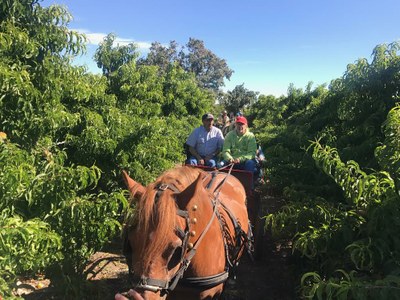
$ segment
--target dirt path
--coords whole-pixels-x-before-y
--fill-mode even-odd
[[[237,271],[237,278],[228,282],[223,298],[225,300],[248,300],[252,299],[277,300],[287,300],[296,299],[295,294],[295,284],[293,276],[293,267],[289,262],[288,256],[291,250],[275,244],[270,240],[268,233],[263,236],[262,250],[263,254],[260,260],[252,262],[247,255],[243,257]],[[99,252],[92,256],[91,261],[88,267],[89,272],[88,281],[88,290],[93,291],[91,300],[102,299],[113,299],[116,292],[126,291],[129,289],[128,276],[128,269],[124,258],[121,253],[121,247],[116,243],[111,248],[117,250],[105,252]],[[50,284],[45,279],[37,280],[31,280],[23,282],[24,287],[29,286],[32,287],[25,290],[31,293],[23,296],[26,300],[49,299],[58,299],[51,293],[51,289],[46,287]],[[262,209],[265,214],[276,211],[281,205],[280,200],[268,195],[264,192],[262,199]],[[22,287],[20,292],[23,292]]]
[[[248,300],[252,299],[275,300],[289,300],[296,299],[295,290],[294,267],[290,262],[290,257],[291,249],[281,244],[272,241],[268,233],[265,233],[263,237],[262,250],[262,256],[257,260],[252,262],[247,256],[243,257],[237,272],[237,279],[234,285],[227,285],[225,300]],[[271,196],[268,191],[263,191],[261,201],[261,215],[265,215],[277,211],[282,205],[281,199]]]

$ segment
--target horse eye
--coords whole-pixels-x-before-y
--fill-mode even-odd
[[[182,247],[177,247],[175,250],[168,263],[168,268],[169,270],[175,267],[180,262],[182,255]]]

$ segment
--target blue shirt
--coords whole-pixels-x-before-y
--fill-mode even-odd
[[[200,126],[193,131],[187,139],[186,144],[194,148],[200,156],[204,157],[207,156],[215,156],[216,152],[221,150],[223,145],[224,139],[223,135],[221,130],[214,126],[212,126],[209,132],[203,127],[205,126]]]

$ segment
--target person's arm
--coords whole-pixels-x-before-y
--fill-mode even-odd
[[[218,137],[217,149],[215,155],[216,156],[217,156],[221,153],[224,143],[224,141],[225,139],[223,134],[222,131],[219,131],[218,135],[217,139]]]
[[[205,159],[202,158],[195,149],[194,147],[189,146],[189,151],[197,160],[197,164],[200,165],[204,165],[205,163]]]
[[[186,144],[190,147],[195,148],[197,141],[199,133],[198,135],[198,133],[199,129],[197,128],[196,127],[188,137],[186,141]]]
[[[194,147],[190,146],[189,147],[189,152],[198,160],[202,159],[201,157],[195,149]]]
[[[199,165],[204,165],[204,161],[198,153],[196,149],[197,141],[199,133],[199,128],[196,128],[190,135],[187,140],[186,143],[188,146],[190,154],[194,156],[197,160]]]

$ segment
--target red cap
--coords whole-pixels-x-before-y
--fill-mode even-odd
[[[236,123],[239,123],[247,125],[248,123],[247,124],[247,120],[246,118],[242,116],[238,116],[236,119]]]

